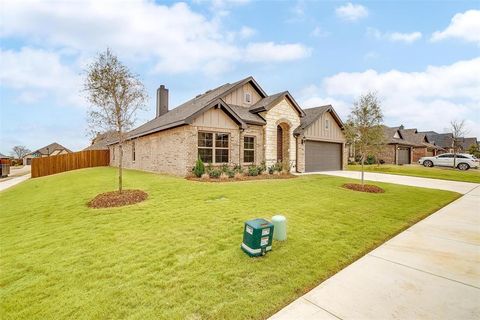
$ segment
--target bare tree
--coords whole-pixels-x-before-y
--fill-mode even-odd
[[[453,145],[454,157],[453,168],[456,168],[456,164],[457,154],[459,150],[463,147],[462,144],[464,137],[465,136],[467,132],[465,126],[465,120],[459,121],[455,120],[450,123],[451,127],[451,131],[453,140]]]
[[[19,145],[12,147],[12,150],[11,154],[17,159],[21,159],[31,152],[29,149],[24,146],[20,145]]]
[[[86,77],[84,83],[84,91],[87,99],[91,105],[88,115],[88,119],[89,125],[92,131],[111,132],[115,132],[118,141],[119,151],[118,182],[120,194],[122,190],[123,146],[125,139],[125,133],[134,125],[136,112],[143,109],[148,98],[145,88],[138,76],[134,74],[124,65],[119,60],[108,48],[105,52],[99,53],[95,60],[86,68]]]
[[[357,153],[361,156],[361,179],[362,187],[364,184],[364,164],[368,155],[377,155],[383,147],[384,143],[384,133],[382,125],[383,119],[383,115],[381,109],[381,103],[375,92],[369,92],[362,95],[355,101],[350,115],[345,126],[345,132],[348,143],[353,144]]]

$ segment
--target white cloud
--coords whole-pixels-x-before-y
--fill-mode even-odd
[[[327,37],[330,33],[326,31],[322,28],[318,26],[317,25],[311,33],[311,36],[320,38]]]
[[[245,57],[246,61],[253,62],[275,62],[295,60],[304,58],[310,56],[311,52],[311,49],[299,44],[276,44],[272,42],[266,42],[262,43],[252,43],[248,45],[245,51]]]
[[[337,16],[343,20],[353,22],[359,20],[359,19],[367,17],[369,13],[367,8],[361,5],[353,4],[349,2],[345,5],[338,7],[335,11]]]
[[[220,17],[209,18],[194,11],[186,3],[177,3],[170,6],[156,4],[152,1],[142,0],[124,2],[120,5],[114,0],[96,1],[82,2],[58,2],[53,5],[47,2],[35,1],[11,1],[2,3],[2,10],[9,13],[0,19],[0,38],[25,39],[32,45],[42,48],[50,48],[57,51],[64,50],[82,56],[90,56],[108,46],[128,62],[155,61],[154,72],[174,73],[191,72],[218,73],[234,67],[236,63],[243,61],[241,53],[249,49],[241,40],[253,35],[254,29],[244,27],[238,31],[225,30]],[[247,1],[215,1],[213,6],[224,7],[231,4],[241,4]],[[254,59],[259,62],[272,61],[268,56],[263,56],[268,60]],[[263,44],[252,43],[248,46],[262,46]],[[286,54],[286,60],[290,60],[291,55]],[[273,59],[278,62],[285,61],[281,59]],[[302,45],[296,44],[289,44],[294,47]]]
[[[369,36],[379,40],[385,39],[394,42],[403,42],[409,44],[410,44],[422,38],[422,33],[417,31],[409,33],[391,32],[383,33],[377,29],[369,27],[366,32],[367,36]]]
[[[388,35],[388,36],[391,41],[397,41],[407,43],[412,43],[422,38],[422,33],[418,32],[406,33],[404,33],[395,32]]]
[[[33,103],[52,94],[54,99],[61,99],[65,105],[83,105],[82,101],[79,96],[80,81],[80,76],[69,67],[62,63],[59,55],[49,51],[24,47],[18,51],[10,50],[0,50],[0,86],[20,91],[16,101],[23,103]]]
[[[382,73],[372,70],[351,73],[343,72],[324,79],[320,86],[312,87],[302,95],[303,101],[319,103],[331,101],[340,106],[340,113],[344,118],[349,113],[344,111],[346,105],[351,105],[352,101],[361,94],[370,91],[377,91],[383,100],[383,108],[387,125],[396,125],[403,124],[408,127],[416,127],[420,130],[435,130],[440,131],[444,128],[449,126],[449,122],[454,119],[466,119],[469,124],[470,134],[480,136],[480,77],[480,58],[462,61],[446,66],[430,66],[421,72],[404,72],[393,70]]]
[[[480,10],[468,10],[467,12],[461,13],[456,14],[452,19],[449,25],[446,29],[442,31],[438,31],[434,32],[431,38],[431,41],[440,41],[449,38],[456,38],[461,39],[468,42],[472,42],[480,44]]]

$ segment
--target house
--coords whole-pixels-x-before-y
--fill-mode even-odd
[[[476,137],[471,137],[467,138],[462,138],[460,141],[460,147],[462,152],[466,152],[472,145],[478,145],[478,142]]]
[[[435,155],[443,149],[431,142],[426,134],[418,132],[417,129],[405,129],[403,125],[396,127],[391,127],[383,126],[385,145],[382,151],[377,156],[378,160],[388,164],[408,164],[415,163],[422,157]]]
[[[427,131],[423,132],[420,132],[426,134],[427,137],[429,141],[442,148],[444,150],[442,150],[437,154],[445,153],[449,153],[454,152],[454,141],[453,134],[451,133],[442,133],[440,134],[434,131]]]
[[[97,135],[92,140],[91,145],[83,149],[83,151],[90,150],[108,150],[108,144],[111,142],[115,141],[116,137],[114,132],[107,132],[103,133],[97,133]]]
[[[23,159],[23,164],[26,165],[31,165],[32,158],[35,158],[52,156],[64,154],[71,153],[72,151],[59,144],[55,142],[48,145],[30,153],[26,155]]]
[[[201,94],[171,110],[168,105],[168,90],[162,85],[157,91],[157,105],[155,118],[129,132],[123,149],[124,166],[128,168],[181,175],[189,174],[198,158],[214,166],[239,164],[243,166],[265,164],[269,166],[278,162],[289,166],[291,171],[306,172],[342,169],[346,163],[345,140],[342,122],[331,105],[303,110],[289,92],[285,91],[270,95],[265,92],[252,76],[236,82],[225,84]],[[119,153],[118,142],[109,143],[111,166],[118,166]]]

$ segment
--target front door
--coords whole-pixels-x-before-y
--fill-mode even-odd
[[[282,162],[283,160],[283,131],[281,127],[279,126],[277,126],[277,162]]]

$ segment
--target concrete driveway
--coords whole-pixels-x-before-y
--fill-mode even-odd
[[[275,320],[284,319],[480,319],[480,185],[476,184],[417,178],[393,175],[374,174],[368,173],[367,178],[372,180],[448,190],[460,192],[463,196],[390,240],[325,281],[305,295],[289,305],[270,318]],[[327,172],[330,175],[352,177],[358,172]]]
[[[31,176],[31,166],[24,166],[21,168],[16,168],[12,167],[10,171],[10,175],[6,178],[4,178],[0,179],[0,191],[2,191],[22,182],[30,178]]]

